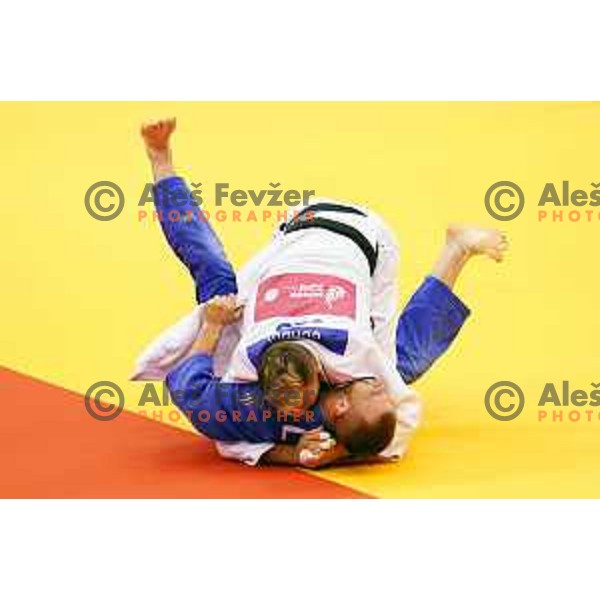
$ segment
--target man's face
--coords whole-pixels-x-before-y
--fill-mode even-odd
[[[387,392],[382,382],[374,378],[358,380],[341,390],[335,389],[325,393],[322,399],[328,423],[334,431],[340,433],[351,430],[360,422],[375,422],[381,415],[394,409],[393,399]]]

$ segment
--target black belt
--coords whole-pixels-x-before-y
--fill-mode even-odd
[[[313,228],[322,228],[344,236],[351,240],[360,248],[368,262],[371,276],[373,275],[377,264],[378,254],[378,245],[374,248],[367,238],[359,231],[355,228],[344,223],[321,217],[314,217],[312,214],[321,211],[337,212],[357,214],[366,217],[365,213],[351,206],[327,203],[316,203],[305,208],[290,221],[281,225],[280,228],[285,235],[295,231]],[[307,213],[312,213],[310,218],[305,218]]]

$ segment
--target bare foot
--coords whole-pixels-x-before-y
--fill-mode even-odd
[[[451,225],[447,230],[447,243],[454,245],[458,247],[469,256],[481,255],[485,255],[498,262],[502,261],[508,248],[508,242],[506,233],[496,229],[488,229],[476,227]]]

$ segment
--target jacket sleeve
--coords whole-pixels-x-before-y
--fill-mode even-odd
[[[225,406],[233,404],[238,399],[256,390],[256,385],[249,383],[224,383],[218,378],[214,376],[214,356],[198,353],[189,357],[169,371],[165,379],[172,401],[185,415],[194,427],[200,432],[212,439],[219,439],[214,417],[216,412]],[[200,420],[199,415],[200,411],[207,411],[210,416],[209,420]]]

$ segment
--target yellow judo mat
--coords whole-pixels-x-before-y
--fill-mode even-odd
[[[600,186],[600,104],[584,103],[87,103],[0,103],[2,127],[0,227],[3,300],[1,365],[83,394],[95,381],[114,380],[125,390],[127,410],[138,411],[141,386],[127,380],[137,354],[159,332],[190,310],[194,300],[190,278],[164,243],[158,224],[142,216],[139,202],[151,177],[139,134],[140,123],[151,118],[175,115],[179,124],[174,139],[175,162],[183,175],[201,187],[205,205],[236,267],[268,242],[275,221],[264,214],[265,207],[244,206],[235,220],[227,205],[218,217],[214,204],[216,184],[226,182],[231,190],[295,189],[366,204],[380,213],[397,233],[402,251],[398,279],[403,303],[428,272],[444,239],[445,227],[451,222],[479,224],[506,229],[512,245],[506,261],[499,265],[480,257],[470,263],[456,291],[474,312],[449,353],[415,386],[425,399],[425,418],[406,459],[394,464],[321,470],[316,475],[377,497],[600,497],[600,410],[590,398],[599,383],[600,286],[596,274],[600,219],[593,192]],[[102,222],[91,217],[83,203],[87,190],[97,181],[116,182],[125,195],[124,209],[116,219]],[[524,392],[524,408],[518,417],[503,422],[492,417],[484,404],[487,390],[498,381],[515,382]],[[486,191],[496,182],[513,182],[523,191],[523,211],[512,220],[496,221],[485,207]],[[161,408],[150,416],[177,427],[186,427]],[[550,384],[555,385],[555,403],[539,404]],[[501,208],[516,200],[506,194]]]

